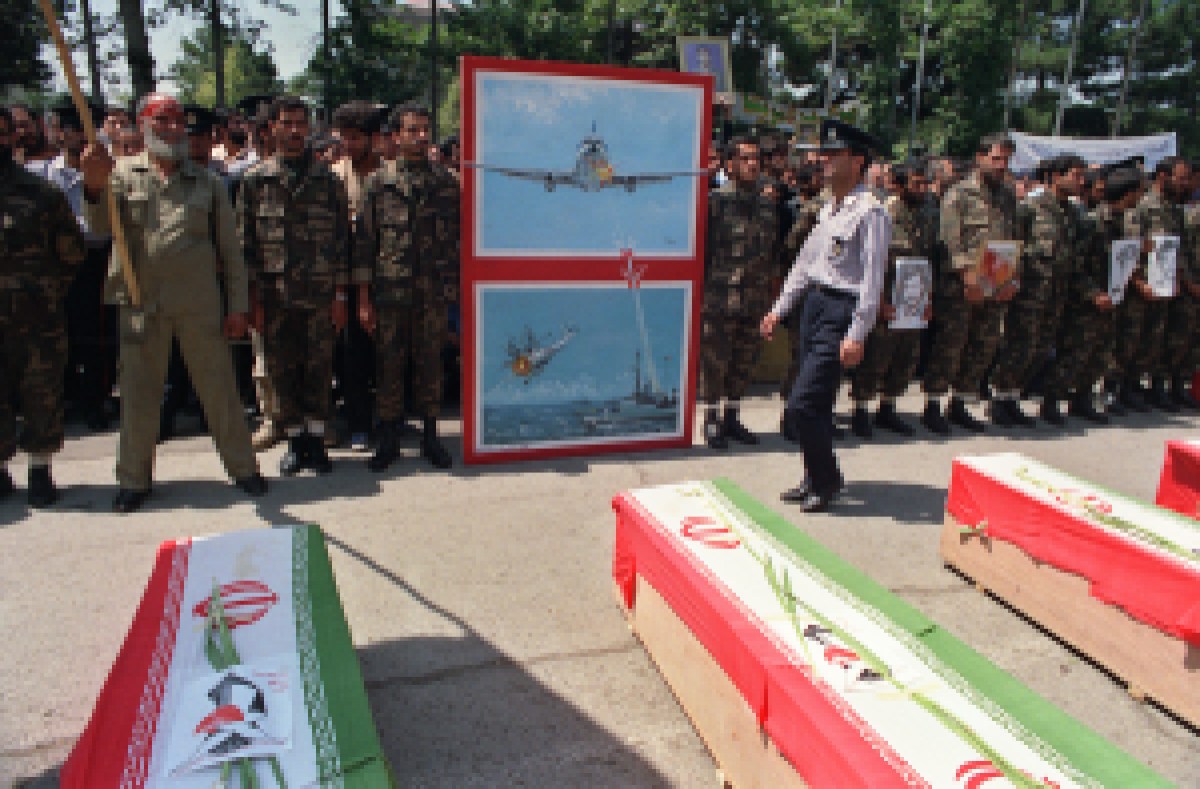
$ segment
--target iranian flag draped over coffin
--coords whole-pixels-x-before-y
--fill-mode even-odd
[[[62,770],[62,787],[96,789],[111,787],[176,787],[206,789],[223,784],[247,787],[385,787],[393,785],[367,702],[363,682],[320,529],[310,526],[253,530],[163,544],[130,631],[98,699],[93,716]]]
[[[1169,785],[1158,776],[1038,696],[727,481],[687,483],[635,490],[617,496],[614,577],[630,609],[639,576],[661,595],[721,667],[757,715],[761,726],[804,781],[813,786],[898,786],[975,787],[1007,784],[1029,787]]]

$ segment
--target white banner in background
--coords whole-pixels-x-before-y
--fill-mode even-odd
[[[1049,137],[1032,135],[1015,131],[1009,133],[1015,145],[1015,152],[1010,163],[1010,170],[1019,173],[1033,170],[1040,161],[1062,154],[1076,154],[1091,164],[1110,164],[1136,156],[1144,156],[1146,169],[1151,171],[1161,159],[1177,154],[1177,137],[1175,131],[1142,137],[1095,138]]]

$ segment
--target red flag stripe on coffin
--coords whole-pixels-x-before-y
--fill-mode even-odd
[[[160,546],[154,568],[128,634],[94,707],[105,715],[94,714],[60,772],[61,789],[92,789],[99,786],[143,787],[147,776],[165,686],[175,646],[190,552],[190,541],[168,542]]]
[[[253,580],[241,580],[220,586],[222,604],[224,608],[226,624],[231,628],[247,625],[259,621],[279,600],[278,595],[263,583]],[[192,612],[196,618],[207,619],[211,596],[193,607]]]
[[[1200,518],[1200,442],[1172,440],[1167,442],[1165,458],[1156,495],[1156,504],[1191,518]]]
[[[699,566],[656,527],[654,518],[634,497],[622,493],[613,500],[616,522],[613,574],[627,606],[633,608],[636,576],[641,575],[664,599],[719,664],[758,717],[768,735],[808,785],[869,788],[925,786],[925,782],[898,753],[806,668],[794,664],[781,646],[765,633],[765,625],[731,596],[718,592],[720,582]],[[806,757],[815,749],[822,753],[821,760]]]

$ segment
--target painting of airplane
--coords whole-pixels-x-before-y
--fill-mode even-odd
[[[593,121],[591,134],[586,136],[577,148],[575,166],[570,170],[552,170],[504,167],[474,162],[463,162],[464,167],[497,173],[510,177],[542,183],[547,192],[552,192],[559,186],[567,186],[587,192],[598,192],[607,188],[623,188],[632,194],[640,184],[664,183],[680,177],[696,177],[709,175],[707,170],[621,174],[617,172],[612,164],[607,144],[596,132],[596,126]]]
[[[528,385],[530,379],[540,374],[554,357],[579,333],[576,327],[566,326],[562,337],[549,344],[540,344],[532,330],[526,327],[522,338],[516,342],[510,339],[507,344],[507,360],[505,364],[516,377],[524,379],[524,383]]]

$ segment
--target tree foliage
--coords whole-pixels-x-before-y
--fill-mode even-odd
[[[256,44],[247,33],[239,30],[230,31],[224,50],[226,104],[231,106],[246,96],[276,93],[281,87],[276,64],[270,52],[256,48]],[[216,84],[212,67],[213,61],[212,40],[208,30],[200,29],[192,36],[181,41],[182,56],[170,67],[168,74],[178,87],[180,99],[185,103],[216,107]]]
[[[48,31],[36,4],[25,0],[0,0],[0,24],[5,32],[5,48],[4,57],[0,59],[0,85],[8,89],[18,88],[35,90],[48,80],[51,72],[49,66],[41,57],[42,42],[48,38]]]

